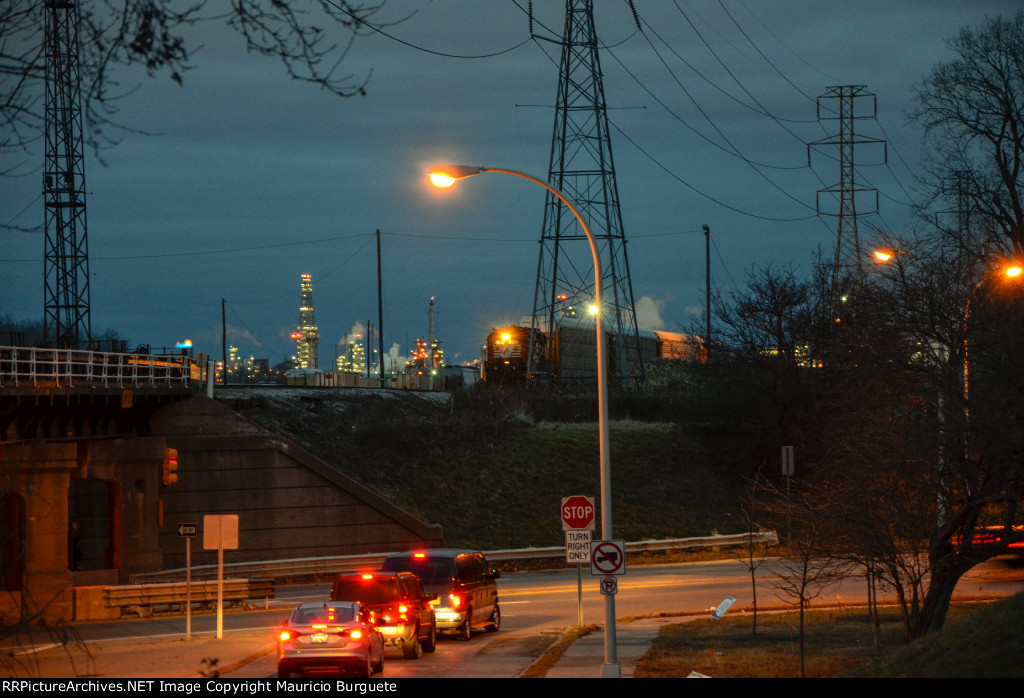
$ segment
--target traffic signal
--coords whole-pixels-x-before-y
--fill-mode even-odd
[[[162,466],[162,481],[164,485],[169,485],[177,482],[178,478],[177,472],[178,468],[178,454],[177,449],[170,448],[166,448]]]

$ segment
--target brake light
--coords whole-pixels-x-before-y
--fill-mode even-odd
[[[421,559],[426,557],[426,553],[418,552],[413,554],[414,559],[415,558],[419,558]]]
[[[400,613],[405,613],[408,611],[408,607],[404,605],[400,605],[399,608]]]
[[[365,573],[363,574],[362,575],[362,579],[368,580],[373,579],[373,575],[369,573]]]
[[[361,631],[357,629],[353,629],[350,634],[349,636],[354,639],[358,639],[362,637],[362,633]]]
[[[279,636],[279,640],[282,642],[286,642],[298,636],[299,633],[292,631],[286,630],[282,630]]]
[[[459,595],[455,594],[451,594],[450,596],[452,603],[452,607],[458,607],[461,603],[461,599]]]

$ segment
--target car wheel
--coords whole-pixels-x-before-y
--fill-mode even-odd
[[[372,660],[369,650],[367,653],[365,662],[361,662],[356,671],[357,678],[367,679],[372,675],[373,671]]]
[[[459,629],[459,639],[467,641],[471,639],[472,633],[471,621],[472,617],[472,609],[471,607],[467,609],[465,622]]]
[[[382,647],[380,658],[378,662],[372,669],[372,673],[382,673],[384,670],[384,653]]]
[[[436,627],[434,623],[431,623],[430,628],[430,633],[428,639],[422,644],[422,648],[425,653],[433,653],[436,648]]]
[[[411,639],[402,643],[403,654],[405,659],[417,659],[422,656],[423,649],[418,636],[418,629],[414,633]]]
[[[495,604],[494,608],[491,615],[489,624],[486,628],[486,631],[491,633],[499,631],[501,619],[499,604]]]
[[[283,679],[290,678],[291,671],[287,665],[279,663],[277,671],[277,677]]]

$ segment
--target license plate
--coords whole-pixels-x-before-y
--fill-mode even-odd
[[[310,641],[315,644],[328,642],[328,635],[325,633],[315,633],[310,635]]]

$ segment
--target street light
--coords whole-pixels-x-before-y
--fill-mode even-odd
[[[444,188],[452,186],[457,180],[483,173],[490,172],[512,175],[531,181],[552,193],[573,213],[586,235],[593,257],[595,284],[594,307],[599,310],[602,306],[602,272],[599,252],[595,239],[581,215],[565,194],[540,179],[519,171],[487,167],[459,165],[433,166],[429,171],[429,177],[433,185]],[[605,339],[602,327],[602,313],[594,312],[596,331],[596,352],[598,376],[600,475],[602,536],[604,540],[612,540],[611,487],[607,399],[607,368],[605,358]],[[602,677],[622,677],[616,654],[615,631],[615,599],[613,595],[605,594],[605,663],[602,668]]]

